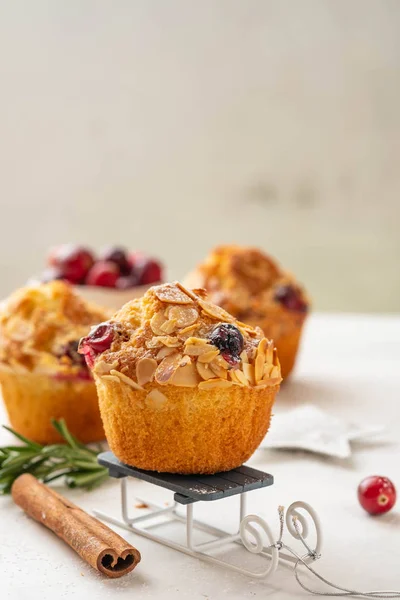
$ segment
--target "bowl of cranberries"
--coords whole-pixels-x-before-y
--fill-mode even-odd
[[[119,308],[130,299],[142,296],[149,286],[159,283],[163,280],[163,267],[160,261],[150,257],[140,252],[129,252],[124,248],[117,246],[110,246],[104,249],[96,255],[92,250],[86,247],[72,244],[64,244],[51,249],[47,258],[47,267],[38,279],[43,283],[58,279],[64,280],[74,285],[81,295],[88,300],[115,309]]]

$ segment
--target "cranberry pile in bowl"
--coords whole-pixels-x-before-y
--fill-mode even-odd
[[[141,297],[150,285],[161,282],[163,278],[163,267],[160,261],[150,257],[140,252],[128,252],[125,248],[117,246],[110,246],[104,249],[97,254],[88,247],[71,244],[63,244],[50,250],[47,260],[47,267],[39,278],[41,282],[48,282],[54,280],[61,279],[75,285],[78,292],[86,299],[111,308],[117,309],[133,298]]]

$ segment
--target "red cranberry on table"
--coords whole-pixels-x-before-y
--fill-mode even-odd
[[[376,515],[388,512],[394,505],[396,501],[396,490],[394,485],[388,478],[380,476],[369,476],[362,480],[358,487],[358,499],[361,505],[369,514]]]
[[[94,262],[93,254],[86,248],[71,244],[66,244],[57,247],[51,250],[48,259],[49,264],[54,267],[59,271],[63,278],[72,283],[79,283],[83,281]]]
[[[120,274],[118,266],[114,262],[108,261],[97,261],[92,267],[88,273],[84,283],[87,285],[105,287],[115,287],[115,286]]]
[[[118,267],[121,275],[126,276],[130,274],[131,270],[131,266],[124,248],[113,246],[109,246],[103,250],[100,254],[100,260],[114,262]]]
[[[277,287],[275,291],[274,298],[277,301],[290,311],[299,312],[306,312],[308,308],[307,304],[303,299],[301,291],[297,288],[292,285],[282,285]]]

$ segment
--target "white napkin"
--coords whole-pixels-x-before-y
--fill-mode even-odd
[[[366,426],[350,423],[333,416],[323,410],[312,405],[304,405],[287,412],[275,415],[272,420],[269,432],[261,443],[260,448],[288,449],[303,450],[339,458],[348,458],[351,454],[351,441],[361,440],[382,433],[385,429],[381,426]]]

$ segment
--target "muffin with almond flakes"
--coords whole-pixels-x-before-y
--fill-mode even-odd
[[[214,248],[204,261],[197,266],[184,280],[185,285],[192,287],[203,287],[208,291],[210,299],[240,320],[254,326],[259,326],[267,337],[273,339],[278,349],[283,379],[289,375],[294,366],[301,337],[302,329],[310,308],[310,303],[306,292],[293,276],[285,271],[269,256],[257,248],[234,245],[225,245]]]
[[[130,301],[107,323],[102,324],[81,340],[79,350],[83,354],[94,376],[98,392],[100,409],[108,442],[113,452],[123,463],[147,470],[188,474],[226,471],[239,466],[251,456],[268,430],[273,402],[281,382],[280,366],[273,342],[266,339],[260,330],[238,322],[227,312],[209,301],[204,289],[188,290],[177,282],[150,288],[142,298]]]
[[[64,418],[70,431],[82,442],[90,442],[105,439],[99,411],[95,384],[86,363],[77,351],[79,339],[90,331],[90,327],[108,318],[109,314],[103,309],[88,303],[75,293],[70,285],[61,281],[54,281],[50,283],[19,289],[3,304],[0,313],[0,381],[3,397],[11,425],[19,433],[39,443],[48,444],[60,441],[60,437],[53,427],[50,420]]]

